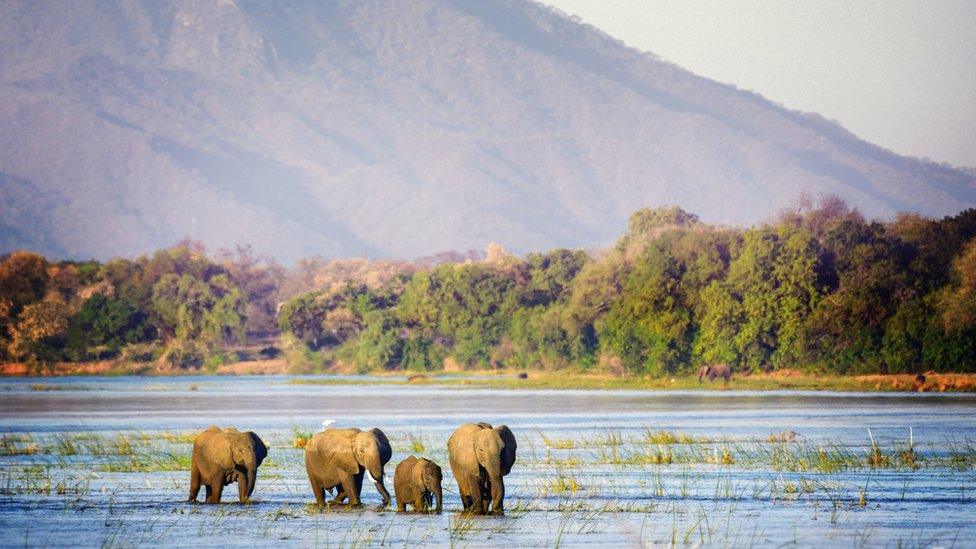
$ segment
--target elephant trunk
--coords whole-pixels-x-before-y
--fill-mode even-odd
[[[505,491],[503,476],[501,472],[500,456],[497,454],[491,454],[485,467],[489,477],[491,493],[491,513],[498,515],[503,514],[503,503]],[[487,513],[487,506],[485,510]]]
[[[256,474],[257,466],[256,461],[253,457],[246,460],[245,465],[247,472],[247,488],[246,492],[248,499],[253,492],[256,482]]]
[[[435,512],[440,513],[442,512],[442,489],[440,485],[433,487],[433,492],[436,502]]]
[[[388,505],[390,501],[390,495],[384,484],[384,473],[382,464],[377,457],[376,459],[369,459],[366,469],[375,484],[377,490],[382,497],[384,506]]]

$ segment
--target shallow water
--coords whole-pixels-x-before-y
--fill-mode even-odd
[[[501,390],[400,385],[298,385],[283,377],[193,377],[181,378],[57,378],[36,391],[37,380],[0,379],[0,429],[11,440],[31,440],[37,454],[0,456],[0,542],[4,545],[137,545],[182,544],[412,545],[422,542],[455,546],[499,544],[525,546],[688,544],[719,546],[766,545],[976,545],[976,449],[976,397],[968,395],[713,391],[693,392]],[[394,444],[394,458],[385,470],[391,494],[393,467],[417,447],[445,468],[445,514],[407,516],[376,508],[380,498],[368,482],[363,491],[364,510],[308,508],[313,499],[304,470],[302,450],[292,448],[293,430],[316,431],[323,419],[335,419],[339,426],[382,427]],[[188,433],[214,424],[254,430],[271,446],[268,460],[261,468],[252,506],[185,504],[189,473],[178,466],[191,450],[185,439],[161,438],[162,433]],[[446,440],[457,425],[474,421],[509,424],[519,440],[518,462],[506,481],[506,517],[469,519],[454,512],[461,507],[447,463]],[[846,462],[838,468],[791,464],[789,455],[815,455],[819,450]],[[648,430],[683,433],[691,443],[667,444],[647,440]],[[907,467],[898,456],[908,448],[910,428],[919,467]],[[866,464],[872,438],[887,462],[873,469]],[[771,433],[795,432],[796,442],[766,442]],[[129,463],[146,464],[157,458],[160,463],[135,473]],[[232,485],[223,494],[227,503],[236,496]],[[659,465],[650,457],[668,455]]]

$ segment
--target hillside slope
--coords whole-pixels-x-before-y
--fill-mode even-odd
[[[3,2],[0,12],[0,251],[26,246],[47,254],[72,257],[135,255],[191,236],[217,248],[245,242],[284,261],[315,254],[330,256],[415,257],[449,249],[482,248],[491,240],[517,251],[605,245],[623,230],[628,213],[645,205],[678,204],[712,222],[747,224],[763,220],[804,191],[838,193],[869,215],[886,216],[905,209],[938,216],[976,205],[976,177],[951,168],[902,157],[865,142],[818,116],[787,111],[757,95],[705,79],[644,53],[629,49],[601,32],[540,5],[519,0],[303,1],[224,0],[213,4],[194,0],[57,2],[26,0]]]

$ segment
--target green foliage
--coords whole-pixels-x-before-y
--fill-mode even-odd
[[[218,274],[207,280],[200,279],[188,274],[179,275],[171,273],[165,275],[153,286],[152,303],[160,331],[173,340],[180,342],[196,342],[209,347],[225,340],[244,340],[244,294],[234,285],[226,274]]]
[[[95,294],[83,302],[78,312],[72,317],[67,330],[64,356],[71,360],[78,360],[108,358],[117,355],[124,346],[148,340],[150,332],[147,323],[147,315],[125,301],[100,294]]]
[[[619,358],[625,368],[632,372],[656,375],[669,375],[690,367],[694,342],[700,327],[695,321],[695,312],[700,309],[700,289],[724,276],[728,266],[728,239],[696,229],[673,229],[650,241],[625,278],[621,295],[614,301],[600,325],[599,334],[602,350]]]
[[[265,336],[277,324],[285,357],[294,372],[316,372],[342,361],[360,370],[436,370],[447,367],[543,369],[603,367],[614,372],[661,377],[688,374],[704,363],[729,362],[737,371],[794,368],[837,373],[902,373],[976,370],[976,209],[936,221],[905,214],[888,223],[868,221],[837,198],[826,197],[815,207],[807,200],[768,225],[743,230],[711,227],[679,208],[644,209],[632,215],[627,234],[596,259],[579,250],[558,249],[518,259],[493,244],[486,260],[438,264],[366,261],[304,262],[290,275],[244,248],[212,260],[192,241],[133,260],[51,263],[30,252],[17,252],[0,260],[0,354],[35,364],[114,357],[213,370],[238,356],[230,346],[247,340],[249,329]],[[278,295],[294,296],[279,305]]]
[[[453,357],[461,363],[487,365],[492,346],[496,345],[507,330],[514,312],[518,306],[515,278],[506,273],[481,264],[460,265],[442,265],[429,272],[418,273],[407,284],[395,310],[396,320],[409,331],[408,337],[420,338],[452,348]]]

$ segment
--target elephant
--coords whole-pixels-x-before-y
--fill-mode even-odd
[[[232,428],[222,430],[214,425],[201,433],[195,438],[192,452],[190,489],[188,501],[195,502],[202,484],[206,487],[206,503],[220,503],[223,487],[237,481],[240,502],[244,503],[249,499],[254,489],[256,478],[256,471],[268,454],[266,444],[254,433],[249,431],[244,433]]]
[[[486,423],[461,425],[451,436],[448,443],[450,465],[458,485],[464,511],[476,514],[488,514],[490,497],[490,514],[500,515],[504,513],[503,506],[505,491],[503,476],[509,474],[516,459],[517,442],[511,430],[506,426],[493,427]]]
[[[405,512],[408,504],[413,506],[414,510],[425,511],[430,509],[432,500],[436,499],[435,513],[442,512],[442,470],[435,462],[426,459],[409,456],[397,465],[394,475],[394,488],[398,511]]]
[[[325,506],[325,493],[337,488],[337,494],[330,504],[342,504],[347,497],[351,506],[359,506],[364,473],[369,474],[382,498],[384,507],[390,503],[390,495],[383,483],[384,467],[392,457],[392,450],[388,439],[382,431],[376,428],[366,431],[355,428],[333,428],[329,427],[316,434],[307,444],[305,450],[305,464],[312,490],[319,505]]]
[[[700,384],[705,376],[711,381],[718,377],[724,378],[726,384],[728,383],[732,376],[732,368],[728,364],[722,363],[717,364],[703,365],[698,372],[698,377]]]

